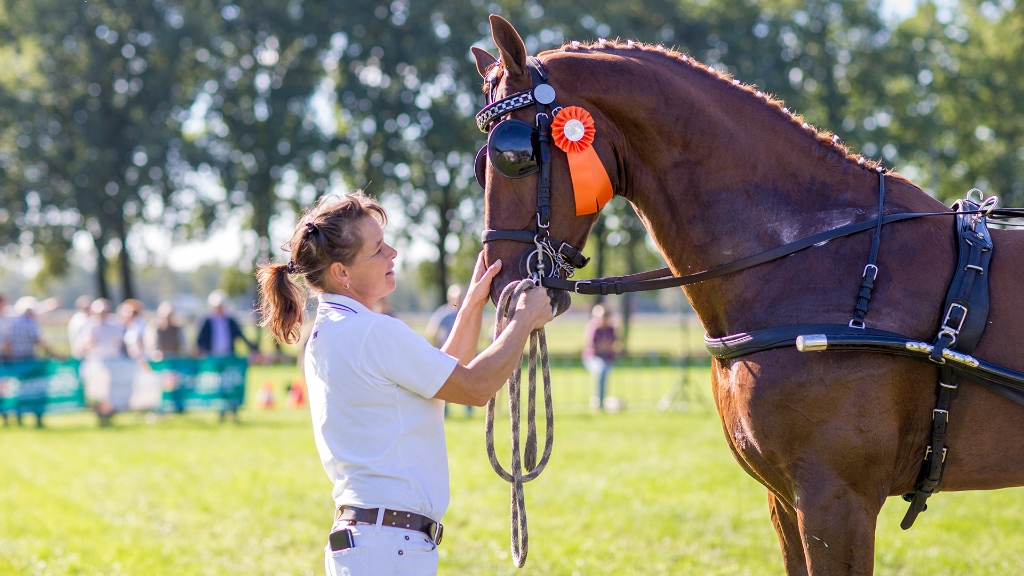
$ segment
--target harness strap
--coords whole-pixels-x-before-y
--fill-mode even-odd
[[[550,147],[552,139],[551,132],[551,109],[548,104],[536,101],[536,122],[538,129],[538,141],[540,169],[538,184],[537,209],[537,235],[541,237],[548,235],[548,227],[550,223],[551,154]],[[546,82],[546,72],[540,60],[535,57],[530,57],[529,66],[534,87]],[[542,260],[539,265],[543,266]]]
[[[816,234],[746,258],[702,272],[680,277],[672,276],[670,269],[664,268],[645,273],[652,276],[639,279],[636,275],[576,281],[553,277],[544,278],[544,285],[549,288],[559,289],[582,294],[599,294],[604,295],[664,289],[694,284],[736,272],[778,259],[828,241],[864,231],[878,226],[878,218],[873,220],[854,223]],[[534,234],[527,230],[508,231],[502,230],[485,230],[481,237],[483,242],[506,240],[534,244]],[[923,217],[940,216],[957,216],[957,212],[944,212],[904,213],[887,215],[882,218],[882,225]],[[985,214],[991,219],[1014,218],[1024,217],[1024,209],[1004,208],[1005,209],[963,211],[958,214]]]
[[[875,352],[909,357],[922,362],[930,362],[928,358],[933,348],[930,344],[899,334],[869,328],[864,330],[852,329],[843,324],[800,324],[746,332],[718,338],[705,337],[705,345],[711,355],[720,360],[729,360],[758,352],[787,347],[795,347],[802,352],[836,351]],[[1024,372],[1013,370],[969,355],[946,349],[943,355],[951,372],[958,377],[968,379],[1018,403],[1024,404]]]
[[[946,297],[943,316],[928,359],[941,366],[936,406],[933,412],[931,440],[924,457],[924,462],[914,491],[902,497],[911,504],[900,526],[905,530],[911,527],[919,514],[927,509],[926,499],[940,490],[948,449],[944,446],[951,402],[955,398],[959,384],[959,377],[948,364],[945,356],[952,350],[966,354],[973,352],[979,342],[987,323],[989,303],[987,270],[991,259],[993,246],[984,214],[969,216],[963,213],[977,211],[981,206],[969,200],[959,200],[953,207],[959,213],[955,225],[958,248],[957,266]]]
[[[877,225],[872,239],[868,262],[863,271],[862,282],[858,294],[853,317],[850,321],[849,326],[855,328],[864,328],[866,315],[868,311],[868,306],[879,270],[877,266],[877,258],[880,246],[880,238],[883,222],[885,194],[884,173],[880,166],[878,170],[879,178],[879,199]]]
[[[600,294],[604,295],[669,288],[689,285],[713,279],[759,265],[806,249],[821,243],[867,230],[878,225],[878,219],[854,223],[816,234],[740,260],[701,272],[684,276],[658,279],[632,280],[626,281],[613,278],[590,280],[571,281],[558,278],[545,278],[544,283],[546,287],[566,290],[581,294]],[[882,218],[882,225],[932,215],[954,215],[953,211],[939,213],[912,213],[892,214]]]

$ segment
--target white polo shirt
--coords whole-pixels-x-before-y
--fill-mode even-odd
[[[370,508],[382,507],[418,513],[439,521],[445,513],[450,496],[444,425],[444,402],[433,398],[457,365],[457,360],[436,348],[398,319],[375,313],[351,298],[332,293],[320,296],[312,333],[305,351],[305,371],[316,444],[325,470],[334,484],[333,496],[336,504]]]

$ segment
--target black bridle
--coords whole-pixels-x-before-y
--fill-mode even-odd
[[[551,121],[561,108],[555,102],[556,92],[547,82],[547,73],[541,61],[535,57],[529,57],[528,65],[532,78],[532,88],[494,101],[494,92],[497,86],[496,76],[493,72],[488,76],[487,105],[476,114],[478,129],[489,134],[488,143],[478,151],[476,158],[476,175],[481,186],[485,188],[485,163],[506,160],[525,167],[513,173],[503,173],[505,177],[516,178],[539,172],[536,214],[533,230],[485,230],[481,236],[484,243],[502,240],[533,244],[534,250],[526,254],[521,266],[522,272],[544,286],[565,289],[551,284],[555,281],[567,282],[577,269],[586,266],[589,261],[580,250],[568,243],[552,238],[549,233],[550,220],[551,156]],[[510,123],[528,124],[508,119],[510,112],[536,105],[535,126],[531,127],[532,135],[529,143],[518,150],[507,150],[500,146],[496,136],[504,123],[511,128],[519,128]],[[499,158],[491,157],[503,154],[510,156]]]

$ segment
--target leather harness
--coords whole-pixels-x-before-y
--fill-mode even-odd
[[[533,95],[540,86],[551,89],[541,60],[530,56],[528,63],[534,87],[493,102],[497,81],[494,72],[487,77],[488,105],[476,115],[478,127],[484,132],[515,110],[536,104],[540,168],[538,183],[536,222],[533,230],[484,230],[482,242],[511,241],[533,244],[536,248],[524,256],[521,272],[547,288],[565,290],[579,294],[619,294],[691,285],[757,266],[832,240],[874,228],[874,236],[849,324],[803,324],[764,329],[717,338],[705,337],[706,347],[714,357],[724,360],[773,349],[794,346],[801,352],[830,351],[868,351],[906,356],[940,366],[940,376],[930,440],[914,491],[903,496],[911,505],[900,527],[910,529],[919,514],[927,508],[925,500],[940,489],[948,449],[945,445],[950,406],[963,377],[1024,405],[1024,374],[971,356],[981,337],[988,319],[988,269],[994,249],[986,221],[1023,217],[1024,209],[996,208],[996,197],[972,199],[973,189],[948,212],[903,213],[884,215],[885,172],[878,166],[879,184],[878,218],[831,229],[703,272],[677,277],[667,268],[625,276],[578,281],[569,280],[575,269],[585,266],[588,261],[576,247],[550,237],[550,167],[551,117],[560,109],[551,99],[546,105]],[[933,216],[954,216],[958,247],[958,264],[948,291],[938,332],[931,344],[866,326],[868,307],[879,271],[877,259],[883,225]]]

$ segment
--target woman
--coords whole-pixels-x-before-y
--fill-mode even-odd
[[[585,344],[582,356],[582,360],[585,367],[592,375],[594,380],[593,388],[594,392],[590,402],[592,409],[604,410],[608,375],[618,352],[618,339],[615,328],[612,324],[610,316],[603,305],[597,303],[592,309],[592,318],[588,323],[585,329],[584,340]]]
[[[298,275],[320,298],[305,354],[305,369],[315,440],[326,472],[334,484],[333,494],[337,509],[325,559],[327,574],[376,575],[436,575],[442,518],[450,501],[443,417],[444,402],[483,406],[520,363],[520,356],[530,332],[552,320],[551,302],[544,290],[529,290],[520,298],[514,320],[493,344],[474,358],[484,308],[500,260],[486,268],[479,257],[464,302],[449,338],[439,351],[397,319],[371,311],[375,303],[396,288],[393,270],[396,251],[382,240],[386,214],[380,204],[358,192],[344,197],[327,196],[302,216],[287,246],[292,259],[286,264],[270,264],[259,268],[262,322],[280,342],[294,343],[299,340],[305,297],[289,276]]]

